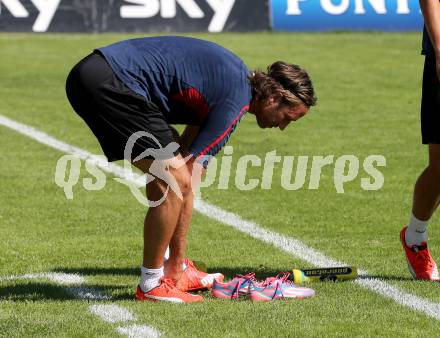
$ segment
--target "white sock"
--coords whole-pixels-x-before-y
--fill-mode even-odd
[[[408,246],[416,245],[420,245],[422,242],[426,242],[426,228],[429,221],[430,220],[422,221],[418,219],[411,213],[411,217],[405,235],[405,241]]]
[[[160,280],[164,275],[164,267],[163,267],[156,269],[150,269],[143,267],[141,267],[141,272],[140,287],[143,292],[147,292],[154,288],[160,284]]]

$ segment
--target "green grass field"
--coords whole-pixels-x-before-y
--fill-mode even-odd
[[[333,165],[323,168],[319,190],[287,191],[280,186],[281,165],[275,165],[272,188],[241,191],[233,184],[233,175],[228,189],[217,189],[218,182],[202,191],[204,200],[282,235],[298,239],[329,257],[368,270],[378,282],[382,280],[408,293],[436,303],[440,302],[439,284],[410,280],[399,239],[399,231],[409,216],[413,184],[427,160],[426,148],[420,143],[419,106],[423,58],[419,55],[421,34],[339,33],[319,34],[259,34],[195,35],[221,44],[239,54],[251,68],[263,68],[278,59],[300,64],[311,73],[320,104],[304,119],[288,127],[286,131],[259,129],[252,114],[245,117],[229,142],[234,148],[233,163],[243,154],[255,154],[264,159],[265,153],[274,150],[281,156],[354,155],[361,159],[360,176],[345,185],[345,193],[337,195],[333,182]],[[102,337],[119,336],[115,328],[129,324],[107,323],[88,310],[92,304],[115,304],[130,310],[137,317],[130,324],[149,325],[169,337],[316,336],[358,336],[414,337],[438,335],[439,321],[351,282],[313,284],[317,297],[300,301],[281,301],[263,304],[246,301],[220,301],[208,297],[204,304],[183,305],[139,303],[133,300],[141,262],[142,226],[145,209],[133,198],[128,189],[108,175],[106,187],[100,191],[87,191],[79,184],[74,187],[74,200],[67,200],[62,189],[54,183],[55,165],[63,153],[0,125],[0,276],[50,272],[77,273],[86,278],[86,286],[101,290],[113,298],[107,301],[79,300],[70,295],[64,287],[45,279],[0,280],[0,337]],[[49,35],[1,34],[0,39],[0,114],[43,131],[60,140],[100,155],[100,147],[91,132],[69,106],[64,91],[64,81],[71,67],[94,48],[129,37],[125,35]],[[255,271],[261,276],[296,267],[311,267],[308,263],[212,219],[195,212],[189,236],[188,256],[194,259],[204,260],[212,271],[223,271],[229,279],[236,273]],[[381,190],[373,191],[361,190],[362,160],[370,154],[384,155],[387,166],[380,169],[386,179]],[[435,256],[440,257],[439,220],[437,215],[429,228],[430,247]],[[248,169],[249,178],[261,178],[262,168]],[[81,177],[90,176],[82,166]]]

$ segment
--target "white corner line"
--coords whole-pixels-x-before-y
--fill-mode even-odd
[[[200,213],[223,224],[227,225],[248,235],[253,238],[260,240],[315,266],[331,266],[348,265],[343,262],[335,260],[308,246],[296,239],[288,237],[266,229],[253,222],[245,220],[233,213],[225,211],[218,207],[209,203],[199,200],[195,201],[194,208]],[[354,282],[362,287],[397,303],[422,313],[437,320],[440,320],[440,303],[431,301],[417,296],[379,279],[359,279]],[[50,147],[69,154],[75,155],[82,159],[86,159],[94,155],[91,153],[58,140],[47,134],[27,125],[19,123],[4,116],[0,115],[0,124],[5,126]],[[107,165],[102,165],[99,161],[95,164],[103,171],[136,183],[140,176],[130,174],[121,167],[111,163]],[[360,269],[359,273],[365,276],[370,274],[367,271]]]

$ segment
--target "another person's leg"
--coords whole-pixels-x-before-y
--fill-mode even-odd
[[[423,143],[429,145],[429,163],[418,179],[415,185],[414,191],[412,212],[408,226],[402,229],[400,235],[401,241],[403,245],[409,269],[413,277],[418,279],[435,280],[440,280],[436,264],[431,255],[427,247],[426,238],[426,229],[428,222],[437,208],[440,201],[440,85],[436,70],[435,58],[427,56],[425,62],[423,81],[421,112],[422,138]]]
[[[437,208],[440,201],[440,144],[429,144],[429,164],[418,179],[415,186],[414,193],[412,214],[408,226],[403,228],[400,235],[405,252],[409,270],[412,276],[417,279],[432,280],[440,280],[436,263],[432,257],[427,246],[426,229],[429,220]]]
[[[408,246],[415,245],[419,245],[423,242],[426,242],[426,226],[429,220],[437,208],[440,201],[440,144],[429,144],[429,163],[418,179],[415,186],[414,193],[412,214],[412,218],[406,232],[406,243]]]
[[[413,212],[416,217],[422,220],[428,220],[434,213],[440,201],[440,144],[429,144],[429,163],[417,181],[414,192]]]

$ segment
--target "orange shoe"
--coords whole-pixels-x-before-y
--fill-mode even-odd
[[[161,284],[151,290],[147,292],[143,292],[139,286],[137,287],[136,294],[136,300],[143,301],[151,301],[155,302],[160,301],[164,301],[178,303],[185,303],[198,302],[203,301],[203,297],[199,295],[193,295],[189,293],[184,292],[177,288],[172,280],[165,278],[161,278]]]
[[[400,239],[402,243],[406,256],[408,267],[411,274],[415,279],[438,281],[440,280],[436,263],[431,256],[427,246],[427,242],[422,242],[421,245],[415,245],[408,247],[405,241],[405,235],[407,227],[405,226],[400,233]]]
[[[224,276],[220,273],[210,274],[197,270],[192,261],[187,258],[184,261],[186,268],[183,272],[179,280],[176,284],[176,287],[185,292],[190,291],[195,291],[200,290],[211,289],[214,281],[223,282]]]

